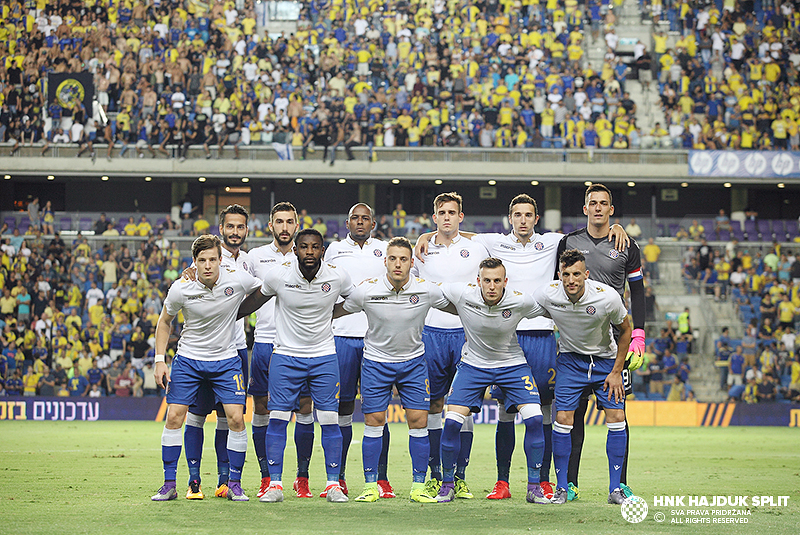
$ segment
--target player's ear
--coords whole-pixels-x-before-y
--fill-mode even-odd
[[[464,214],[465,213],[461,212],[459,214],[459,223],[463,222],[464,218]]]
[[[584,215],[588,215],[588,210],[586,205],[584,205],[582,210]]]
[[[613,215],[615,211],[614,205],[612,204],[610,208],[609,216]]]

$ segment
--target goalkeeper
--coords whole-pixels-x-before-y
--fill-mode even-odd
[[[586,189],[583,211],[587,218],[587,226],[563,237],[558,247],[557,258],[567,249],[577,249],[583,253],[590,278],[612,286],[624,298],[626,280],[630,291],[630,308],[633,324],[632,337],[623,377],[626,395],[632,393],[632,371],[641,366],[645,347],[645,302],[640,250],[638,245],[632,238],[626,251],[617,251],[609,240],[610,219],[614,212],[612,193],[605,185],[594,183]],[[572,445],[568,474],[568,499],[578,499],[578,474],[584,438],[584,425],[589,396],[591,392],[586,390],[574,415],[574,426],[571,433]],[[630,432],[626,418],[625,423],[627,440],[624,459],[621,470],[621,488],[626,497],[633,494],[627,484],[628,455],[630,448]],[[602,407],[602,400],[598,399],[598,409]],[[559,266],[554,266],[557,279]]]

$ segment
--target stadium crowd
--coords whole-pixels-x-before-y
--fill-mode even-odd
[[[654,33],[652,54],[639,42],[630,65],[617,53],[616,17],[607,0],[521,1],[521,9],[513,2],[396,1],[360,3],[317,0],[304,4],[296,34],[258,38],[253,2],[213,1],[205,11],[200,2],[136,0],[118,3],[41,1],[5,3],[0,11],[1,140],[12,142],[12,155],[22,144],[41,143],[44,154],[52,143],[77,142],[94,157],[94,141],[106,142],[108,159],[114,147],[135,148],[139,156],[187,157],[189,146],[202,146],[208,159],[212,148],[230,145],[236,158],[242,145],[271,144],[283,159],[321,146],[333,165],[338,146],[352,159],[354,146],[591,147],[622,149],[652,143],[698,148],[797,148],[798,93],[796,40],[798,13],[789,2],[765,12],[747,11],[748,1],[696,7],[685,1],[667,8],[679,10],[682,36],[671,49],[663,32]],[[46,73],[91,72],[97,99],[110,121],[99,125],[79,101],[67,109],[45,99]],[[668,123],[647,133],[636,127],[636,104],[625,89],[630,77],[647,87],[653,78],[658,82]],[[600,66],[585,61],[583,39],[588,25],[595,40],[603,39],[609,50]]]

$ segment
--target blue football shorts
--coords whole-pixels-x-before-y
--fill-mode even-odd
[[[361,380],[361,409],[363,414],[386,412],[392,396],[392,388],[395,384],[399,393],[402,405],[405,409],[430,410],[430,396],[426,362],[423,355],[403,362],[378,362],[365,358],[362,363]]]
[[[188,358],[176,355],[172,364],[171,378],[167,395],[167,402],[171,404],[178,404],[191,406],[197,402],[201,389],[205,386],[210,389],[211,394],[206,396],[206,400],[210,397],[212,402],[206,413],[198,412],[196,414],[209,414],[216,403],[245,405],[246,397],[244,380],[241,368],[241,361],[238,356],[218,361],[207,361]]]
[[[337,358],[335,354],[316,357],[293,357],[273,352],[269,366],[269,395],[268,410],[292,411],[297,409],[302,389],[307,385],[310,389],[311,397],[317,410],[326,411],[338,411],[340,393],[339,370]]]
[[[534,403],[540,405],[540,397],[529,366],[525,364],[496,368],[478,368],[462,362],[458,366],[448,398],[448,404],[468,407],[473,412],[481,412],[484,392],[488,386],[495,385],[502,391],[506,412],[516,412],[519,405]]]
[[[598,358],[574,353],[563,352],[558,355],[555,393],[556,411],[573,411],[577,409],[582,392],[588,389],[594,392],[603,408],[625,410],[624,398],[618,402],[614,398],[608,399],[609,392],[602,390],[606,378],[613,368],[615,359]]]
[[[334,336],[334,339],[339,369],[339,379],[341,383],[340,396],[340,401],[349,402],[354,401],[356,397],[362,362],[364,347],[364,342],[363,338]]]
[[[465,342],[464,329],[444,329],[426,326],[423,329],[422,338],[425,348],[424,354],[428,369],[428,375],[430,383],[430,396],[432,400],[437,400],[445,397],[450,389],[457,366],[460,361],[462,348]]]

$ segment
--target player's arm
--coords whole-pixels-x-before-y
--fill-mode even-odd
[[[427,256],[428,245],[431,238],[436,232],[431,231],[426,233],[420,234],[415,244],[414,253],[416,257],[419,261],[424,263],[424,256]],[[463,238],[471,239],[478,234],[465,231],[458,231]]]
[[[622,226],[617,224],[613,224],[610,228],[608,241],[615,241],[615,247],[619,252],[623,251],[630,246],[631,240],[627,233]]]
[[[237,320],[244,317],[248,316],[257,310],[273,296],[271,295],[265,295],[262,287],[254,291],[246,297],[240,306],[237,313]]]
[[[554,272],[554,279],[559,281],[559,270],[560,266],[559,261],[561,255],[566,249],[566,244],[567,236],[564,236],[560,241],[557,248],[557,252],[555,261]]]
[[[645,333],[644,329],[646,313],[644,280],[642,276],[641,259],[639,247],[634,240],[628,254],[628,263],[626,267],[628,274],[628,283],[630,292],[631,312],[633,328],[629,353],[630,359],[626,362],[628,369],[634,370],[642,365],[645,348]]]
[[[156,326],[155,343],[155,360],[154,373],[156,384],[166,389],[170,379],[170,373],[165,361],[165,356],[171,330],[171,326],[174,316],[169,314],[165,305],[160,315]]]
[[[618,403],[625,398],[622,375],[628,350],[630,343],[632,330],[630,316],[626,315],[622,322],[616,325],[619,331],[618,346],[617,353],[612,371],[608,374],[604,382],[603,390],[608,392],[608,399],[610,402],[613,396]]]

